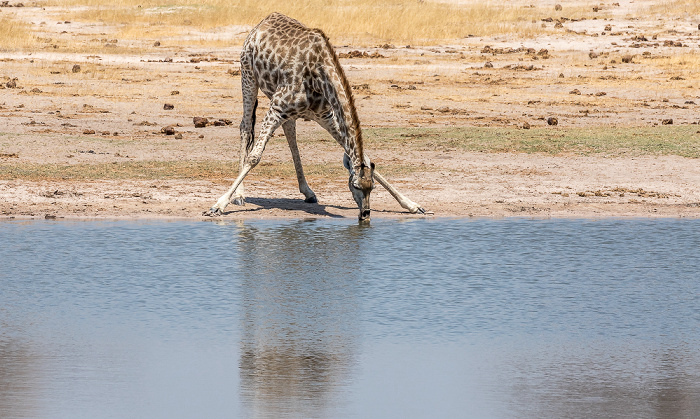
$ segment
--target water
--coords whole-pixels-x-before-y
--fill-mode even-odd
[[[0,221],[0,418],[438,418],[698,418],[700,409],[700,220],[453,220],[373,221],[371,226],[358,226],[354,220],[309,220],[229,222],[77,222],[43,221]]]

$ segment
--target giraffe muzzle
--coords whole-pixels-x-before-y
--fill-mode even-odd
[[[370,219],[371,210],[369,209],[362,209],[360,212],[359,216],[359,220],[361,221],[365,221]]]

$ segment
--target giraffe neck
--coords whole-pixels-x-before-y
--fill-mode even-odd
[[[332,92],[328,95],[337,97],[337,104],[332,103],[339,130],[344,141],[343,147],[351,162],[354,167],[358,168],[366,164],[363,147],[363,138],[358,113],[355,105],[351,87],[344,73],[343,69],[333,48],[327,36],[320,30],[313,30],[321,36],[325,43],[327,53],[326,57],[329,73],[328,75],[329,81],[333,86],[334,94]]]

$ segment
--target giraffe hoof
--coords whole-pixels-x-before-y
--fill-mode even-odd
[[[246,204],[245,198],[243,197],[236,197],[232,202],[234,205],[245,206]]]
[[[218,208],[213,207],[208,210],[203,212],[202,215],[212,217],[219,216],[223,215],[223,212]]]
[[[425,209],[421,207],[417,207],[413,213],[415,213],[425,215],[434,215],[434,212],[425,210]]]
[[[310,197],[309,197],[305,199],[305,202],[308,203],[318,203],[318,201],[315,195]]]

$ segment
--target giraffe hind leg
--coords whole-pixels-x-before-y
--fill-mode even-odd
[[[305,197],[305,202],[310,203],[318,203],[315,193],[309,187],[304,174],[296,139],[296,120],[288,120],[282,125],[292,156],[299,186],[299,190]]]
[[[253,147],[254,141],[254,133],[256,118],[256,112],[258,104],[257,96],[258,88],[252,70],[242,56],[241,64],[243,107],[243,115],[240,127],[241,144],[240,149],[240,162],[239,167],[241,171],[245,162]],[[234,193],[231,202],[237,205],[245,205],[245,194],[242,182]]]

